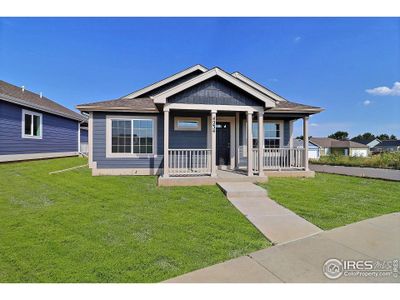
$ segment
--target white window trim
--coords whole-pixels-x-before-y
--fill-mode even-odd
[[[177,131],[201,131],[202,128],[201,119],[200,117],[187,117],[175,116],[174,119],[174,130]],[[178,126],[179,121],[193,121],[198,123],[198,126],[193,128],[184,128]]]
[[[283,144],[284,138],[283,140],[284,130],[284,121],[282,120],[264,120],[264,124],[267,123],[276,123],[280,124],[280,127],[279,148],[283,148]],[[243,126],[242,130],[243,134],[242,135],[243,139],[244,157],[247,157],[247,122],[245,119],[243,122]],[[253,121],[253,124],[258,124],[258,119],[257,121]],[[265,135],[265,130],[264,133]]]
[[[22,109],[22,121],[21,136],[22,138],[37,139],[42,139],[43,135],[43,115],[40,113],[28,110]],[[38,136],[34,136],[33,133],[33,116],[38,116],[40,119],[40,129],[39,127],[40,135]],[[25,134],[25,115],[27,115],[27,114],[32,116],[31,121],[31,125],[32,133],[31,135]]]
[[[106,118],[106,158],[153,158],[157,157],[157,116],[129,116],[111,115],[107,115]],[[135,153],[112,153],[112,120],[125,120],[129,121],[136,120],[153,120],[153,143],[152,145],[153,149],[153,153],[145,153],[141,154]],[[133,149],[130,150],[133,151]]]

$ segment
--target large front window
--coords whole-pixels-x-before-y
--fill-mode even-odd
[[[141,119],[111,119],[111,154],[154,154],[154,120],[145,118]]]
[[[281,144],[282,132],[281,123],[277,122],[269,121],[265,121],[264,124],[264,147],[267,148],[279,148]],[[253,147],[256,148],[258,147],[258,122],[254,122],[253,125]]]

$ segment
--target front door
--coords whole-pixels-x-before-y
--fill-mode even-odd
[[[216,161],[217,165],[230,165],[230,123],[228,122],[217,122],[216,140]]]

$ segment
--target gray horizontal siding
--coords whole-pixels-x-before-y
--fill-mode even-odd
[[[97,162],[97,168],[158,168],[162,166],[163,158],[163,114],[157,114],[157,157],[153,158],[106,158],[106,115],[120,115],[122,114],[95,112],[97,113],[93,113],[93,161]],[[151,114],[131,114],[123,113],[122,115],[148,116]],[[152,113],[151,116],[155,116]]]
[[[88,142],[88,130],[82,129],[81,128],[80,135],[80,141],[84,143],[87,142]]]
[[[171,103],[205,104],[222,105],[232,105],[263,106],[262,102],[253,96],[239,89],[235,86],[218,77],[214,77],[209,79],[187,89],[179,93],[168,98],[167,101]]]
[[[35,110],[0,100],[0,155],[41,153],[60,152],[74,152],[78,151],[78,122],[69,119],[43,112],[35,111],[41,113],[43,117],[42,124],[42,139],[21,138],[22,114],[22,109],[26,109],[31,111]]]

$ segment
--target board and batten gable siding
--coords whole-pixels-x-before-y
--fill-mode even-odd
[[[118,114],[116,113],[93,112],[93,161],[97,163],[97,169],[108,168],[145,168],[150,169],[162,167],[163,157],[163,114],[155,114],[123,113]],[[154,157],[142,157],[138,158],[128,157],[106,157],[106,115],[111,116],[113,115],[118,116],[153,116],[151,117],[157,116],[157,155]]]
[[[253,96],[241,90],[235,86],[221,79],[213,77],[172,96],[167,99],[167,102],[172,103],[198,104],[219,105],[227,105],[264,106],[263,102],[257,99]]]
[[[43,153],[66,152],[78,152],[78,121],[69,119],[59,116],[35,110],[5,101],[0,100],[0,155],[27,154]],[[40,113],[42,114],[42,139],[22,138],[22,109]]]

